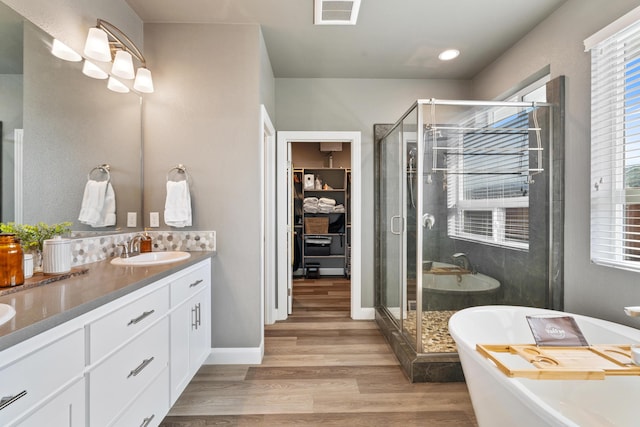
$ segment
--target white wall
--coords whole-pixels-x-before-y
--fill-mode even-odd
[[[473,94],[476,99],[491,99],[505,92],[541,68],[550,65],[552,77],[566,75],[566,132],[565,213],[565,310],[590,315],[636,326],[639,322],[624,316],[622,306],[640,304],[640,274],[591,264],[589,250],[590,240],[590,55],[584,52],[583,40],[625,13],[639,5],[637,0],[619,0],[612,2],[604,2],[600,0],[570,0],[473,80]]]
[[[260,104],[262,87],[268,95],[268,71],[261,70],[261,35],[258,25],[172,24],[145,24],[145,54],[154,73],[156,92],[147,97],[145,103],[145,222],[150,211],[160,212],[161,222],[165,230],[163,218],[167,170],[179,163],[185,164],[192,179],[191,190],[193,213],[193,230],[216,230],[218,251],[213,263],[212,294],[213,303],[212,344],[214,348],[257,348],[261,341],[260,260],[260,196],[261,182],[259,154],[260,134]]]
[[[276,78],[276,127],[278,131],[360,131],[362,135],[362,218],[362,307],[373,307],[374,257],[374,151],[373,124],[395,123],[411,106],[418,98],[465,99],[470,97],[470,82],[451,80],[345,79],[304,79]]]

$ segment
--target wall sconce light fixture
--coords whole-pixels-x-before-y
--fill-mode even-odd
[[[102,19],[98,19],[96,27],[90,29],[85,43],[84,52],[85,59],[82,72],[87,76],[98,79],[105,79],[109,78],[107,87],[113,91],[121,93],[129,92],[129,87],[116,78],[131,80],[134,79],[133,87],[136,91],[144,93],[154,93],[154,88],[150,70],[146,66],[146,60],[140,51],[130,38],[114,25]],[[62,59],[70,61],[78,61],[83,60],[81,56],[56,39],[52,47],[52,54]],[[93,61],[104,63],[114,60],[109,73]],[[140,67],[135,72],[133,62],[134,58],[140,63]]]

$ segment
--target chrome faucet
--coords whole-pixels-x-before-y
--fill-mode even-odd
[[[454,263],[454,264],[459,266],[465,270],[469,271],[473,274],[476,274],[477,272],[475,268],[471,263],[466,253],[459,252],[452,255],[452,259]]]
[[[140,254],[140,241],[147,238],[142,233],[137,233],[139,234],[134,235],[130,241],[118,244],[118,247],[122,247],[120,258],[126,258],[131,257]]]
[[[147,238],[143,234],[139,233],[135,235],[134,235],[130,241],[129,242],[129,252],[130,256],[136,255],[140,253],[140,241]]]

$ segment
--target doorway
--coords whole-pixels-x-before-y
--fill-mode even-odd
[[[297,260],[295,276],[301,279],[313,279],[314,275],[325,276],[329,279],[349,278],[350,296],[349,309],[351,318],[357,319],[364,318],[361,306],[360,259],[361,247],[361,217],[360,213],[361,187],[360,132],[302,132],[278,132],[277,143],[277,203],[278,217],[277,320],[285,320],[293,309],[293,290],[294,264]],[[303,190],[306,179],[309,198],[322,199],[331,199],[331,206],[345,205],[342,226],[340,230],[339,212],[326,212],[328,217],[323,223],[321,215],[304,214],[304,196],[300,201],[298,216],[294,199],[294,187],[295,179]],[[322,150],[311,148],[324,154],[314,163],[300,165],[300,161],[294,162],[294,145],[302,147],[319,147],[321,142],[324,146]],[[349,154],[338,154],[337,144],[349,146]],[[326,227],[333,218],[333,233],[318,227]],[[310,181],[315,191],[317,185],[319,194],[312,195]],[[316,241],[310,241],[304,237],[317,237]],[[305,224],[306,217],[318,219],[309,221]],[[296,258],[296,245],[299,251]],[[325,237],[331,237],[327,243]]]

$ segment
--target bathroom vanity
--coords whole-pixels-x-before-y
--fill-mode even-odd
[[[96,426],[119,425],[154,426],[159,424],[210,353],[211,262],[212,252],[194,252],[188,260],[165,265],[146,267],[119,267],[104,261],[87,265],[89,270],[87,274],[0,297],[0,302],[14,305],[16,317],[0,327],[0,426],[43,426]]]

